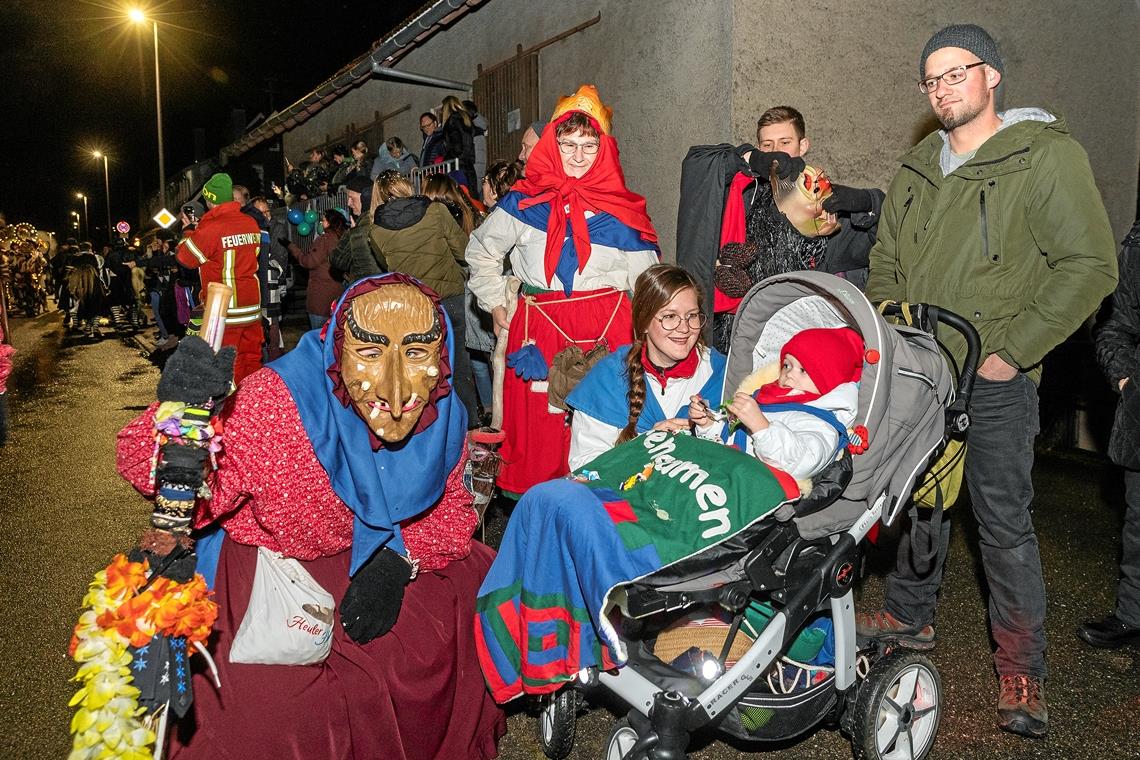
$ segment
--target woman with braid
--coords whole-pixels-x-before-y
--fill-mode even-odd
[[[566,399],[573,411],[569,460],[570,470],[577,470],[603,452],[651,429],[688,430],[689,398],[695,394],[714,399],[721,390],[726,359],[722,353],[704,345],[701,335],[705,317],[701,310],[702,294],[699,284],[688,272],[674,265],[657,264],[644,271],[636,280],[632,302],[633,344],[620,347],[597,364]]]

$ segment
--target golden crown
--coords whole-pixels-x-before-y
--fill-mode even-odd
[[[569,112],[576,111],[582,112],[596,121],[604,134],[610,134],[612,115],[612,109],[602,103],[596,87],[590,84],[585,84],[580,86],[575,94],[564,97],[558,101],[551,118],[551,122],[557,122],[560,117]]]

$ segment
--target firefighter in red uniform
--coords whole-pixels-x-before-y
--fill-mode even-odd
[[[258,279],[258,259],[262,235],[255,221],[241,211],[240,204],[232,200],[232,181],[228,174],[216,173],[203,185],[202,196],[208,209],[196,226],[183,214],[183,222],[186,236],[176,249],[177,260],[186,267],[199,269],[202,303],[209,283],[219,282],[232,288],[233,294],[230,301],[223,344],[235,346],[237,352],[233,382],[238,382],[261,366],[261,348],[263,333],[260,321],[261,302]]]

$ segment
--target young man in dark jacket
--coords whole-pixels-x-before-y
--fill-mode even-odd
[[[1124,477],[1126,509],[1122,534],[1122,553],[1115,611],[1101,620],[1088,622],[1078,628],[1076,635],[1088,644],[1101,648],[1115,648],[1125,645],[1140,645],[1140,396],[1133,378],[1140,366],[1140,221],[1137,220],[1123,242],[1119,261],[1120,277],[1118,286],[1113,296],[1111,312],[1105,321],[1098,326],[1095,337],[1097,359],[1113,388],[1122,395],[1109,446],[1109,457],[1124,468]]]
[[[1084,150],[1070,135],[1064,119],[1036,108],[996,112],[995,93],[1004,69],[995,41],[975,25],[953,25],[931,37],[919,61],[919,88],[944,127],[907,152],[886,196],[866,290],[871,301],[892,300],[938,304],[970,320],[979,332],[983,352],[971,401],[965,472],[979,531],[981,556],[990,593],[989,615],[1000,687],[997,709],[1001,729],[1032,738],[1046,735],[1045,592],[1037,540],[1031,518],[1033,445],[1039,426],[1037,388],[1043,357],[1078,328],[1116,284],[1117,268],[1111,229]],[[864,637],[890,639],[919,648],[934,647],[933,617],[949,538],[949,521],[943,519],[933,571],[917,573],[909,535],[902,537],[896,567],[887,580],[885,609],[857,616],[857,632]],[[951,330],[943,340],[958,365],[964,360],[965,343]],[[928,521],[914,521],[921,546],[931,541]]]

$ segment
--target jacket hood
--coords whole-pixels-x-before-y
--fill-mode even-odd
[[[1011,154],[1030,150],[1034,142],[1045,133],[1052,132],[1068,135],[1070,131],[1064,117],[1036,107],[1008,109],[999,114],[1002,124],[998,131],[979,147],[975,154],[964,166],[979,163],[999,163]],[[936,130],[900,157],[900,162],[931,178],[941,178],[939,158],[947,139],[945,130]]]
[[[397,198],[390,200],[377,209],[375,223],[383,228],[396,230],[403,229],[413,226],[421,221],[432,201],[424,196],[414,196],[405,198]]]

